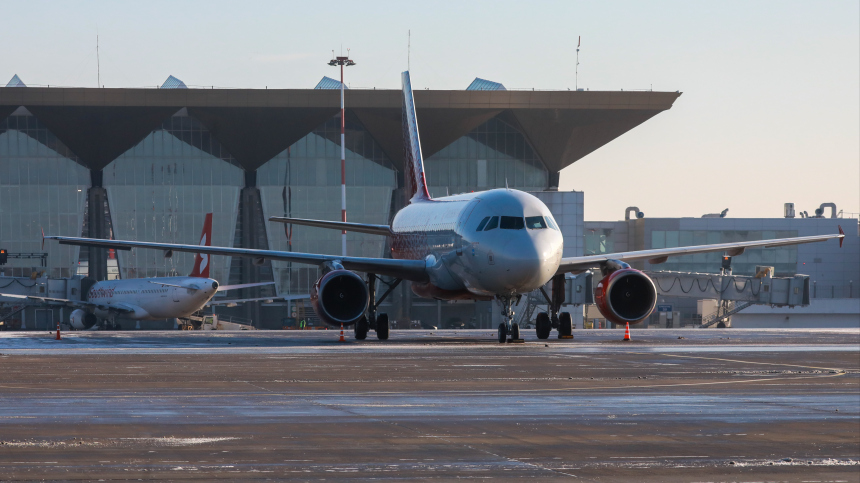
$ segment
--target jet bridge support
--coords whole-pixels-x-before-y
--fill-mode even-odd
[[[720,303],[717,312],[703,317],[700,329],[722,325],[729,326],[731,315],[753,305],[790,306],[805,306],[810,304],[809,276],[799,274],[792,277],[773,277],[773,267],[758,266],[754,276],[733,275],[729,272],[724,274],[660,271],[646,271],[645,273],[653,280],[659,295],[701,299],[717,299]]]

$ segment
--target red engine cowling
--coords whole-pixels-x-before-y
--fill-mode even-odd
[[[369,303],[369,295],[367,287],[363,279],[353,272],[341,269],[331,271],[322,276],[313,286],[311,290],[310,299],[315,312],[325,323],[335,326],[346,325],[352,325],[364,315]]]
[[[657,299],[657,293],[653,281],[645,274],[638,270],[630,268],[623,268],[611,272],[598,283],[595,289],[595,302],[600,312],[610,321],[616,324],[635,324],[642,321],[651,314],[655,307]]]

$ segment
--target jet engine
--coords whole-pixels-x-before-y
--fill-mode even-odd
[[[87,330],[97,324],[97,317],[93,313],[80,309],[75,309],[70,316],[70,325],[76,330]]]
[[[616,324],[635,324],[642,321],[651,314],[655,307],[657,299],[656,287],[651,279],[641,271],[630,268],[626,263],[611,260],[606,265],[604,272],[605,277],[595,286],[595,302],[600,312],[610,321]]]
[[[314,285],[311,290],[310,299],[315,312],[323,321],[333,326],[352,325],[364,315],[369,303],[369,295],[367,287],[363,279],[353,272],[343,269],[331,270],[321,277]]]

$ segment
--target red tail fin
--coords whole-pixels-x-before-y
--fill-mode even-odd
[[[402,72],[403,99],[402,118],[402,126],[404,146],[404,155],[406,168],[405,179],[411,197],[410,203],[418,201],[430,200],[424,168],[416,113],[409,72]]]
[[[194,267],[189,276],[196,277],[209,278],[210,274],[209,254],[195,254],[195,262]],[[205,218],[201,239],[199,245],[204,246],[211,246],[212,220],[212,213],[208,213]]]

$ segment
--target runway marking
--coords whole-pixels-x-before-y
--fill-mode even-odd
[[[560,388],[491,390],[483,391],[474,390],[466,391],[422,391],[422,394],[431,395],[435,394],[442,395],[482,396],[488,393],[501,396],[505,395],[528,394],[544,392],[550,393],[601,390],[638,389],[706,386],[713,385],[736,384],[788,380],[800,380],[813,378],[836,377],[847,375],[846,371],[835,373],[808,375],[800,375],[785,377],[767,377],[754,379],[685,383],[638,385],[598,386],[582,387]],[[302,398],[314,397],[349,396],[391,396],[413,394],[405,392],[383,391],[369,392],[319,393],[286,393],[269,390],[247,381],[230,381],[247,384],[266,393],[243,393],[242,397],[270,395],[275,395]],[[203,398],[220,398],[226,396],[222,394],[201,394],[197,395],[169,395],[163,397],[178,399]],[[130,394],[126,395],[117,395],[97,396],[103,399],[128,399],[153,398],[152,394],[144,395]],[[19,389],[56,391],[52,388],[30,387],[19,387]],[[47,395],[42,398],[58,399],[67,397]]]
[[[778,366],[787,367],[792,367],[818,370],[839,371],[844,373],[848,370],[833,368],[826,368],[811,366],[800,365],[779,363],[747,361],[730,359],[697,356],[693,356],[669,354],[660,354],[658,355],[669,357],[693,359],[710,360],[726,362],[732,362],[749,364]],[[636,352],[643,355],[648,353]]]

